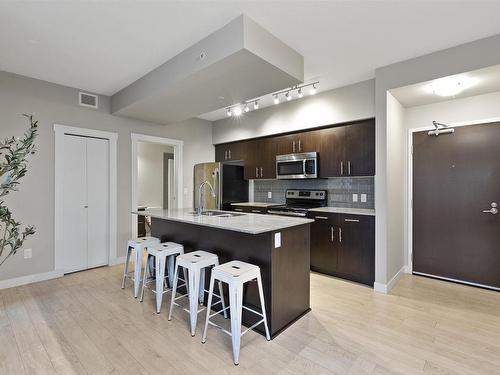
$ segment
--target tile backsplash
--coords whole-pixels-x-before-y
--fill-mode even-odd
[[[339,178],[322,179],[306,180],[254,180],[254,201],[259,202],[285,203],[285,194],[287,189],[312,189],[327,190],[328,198],[328,206],[352,208],[366,208],[370,209],[374,208],[374,177],[354,177],[350,178],[344,177]],[[367,202],[361,202],[361,194],[367,194]],[[358,202],[353,202],[353,194],[357,194]],[[272,198],[268,198],[268,192],[272,192]]]

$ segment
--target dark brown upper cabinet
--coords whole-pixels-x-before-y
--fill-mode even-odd
[[[318,140],[315,136],[314,131],[308,131],[310,132],[305,132],[289,135],[275,137],[276,145],[277,155],[284,155],[294,153],[316,152],[319,151],[319,145]]]
[[[217,162],[246,160],[245,159],[247,152],[246,147],[247,149],[247,144],[247,141],[238,142],[216,145],[215,148],[215,158]]]
[[[324,178],[329,177],[370,176],[375,175],[375,120],[368,120],[350,125],[324,129],[320,130],[321,134],[321,141],[319,161],[319,175]]]
[[[276,178],[276,153],[277,145],[274,138],[263,138],[252,140],[247,142],[247,152],[245,160],[245,179],[271,179]]]

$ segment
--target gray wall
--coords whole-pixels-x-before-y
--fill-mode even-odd
[[[497,35],[398,63],[377,69],[376,74],[376,168],[375,189],[376,199],[375,206],[377,214],[376,219],[376,283],[386,285],[395,275],[393,270],[405,264],[393,264],[392,254],[400,254],[403,250],[396,248],[391,248],[397,241],[392,240],[399,228],[393,228],[388,225],[390,216],[399,213],[399,206],[403,205],[400,193],[396,199],[389,194],[388,184],[391,179],[398,179],[397,172],[388,168],[388,159],[400,157],[398,148],[392,150],[389,142],[391,137],[388,133],[387,120],[387,91],[392,89],[438,78],[500,64],[500,35]],[[389,199],[399,201],[388,206]]]
[[[109,97],[99,96],[100,110],[95,110],[77,106],[77,96],[78,90],[4,72],[0,72],[0,138],[15,135],[20,136],[26,128],[26,120],[19,114],[32,113],[40,122],[37,144],[38,153],[30,158],[28,175],[22,180],[19,191],[13,194],[6,200],[16,219],[37,226],[37,234],[28,240],[24,247],[33,249],[33,258],[24,260],[21,253],[10,259],[0,270],[0,280],[51,271],[54,269],[54,139],[53,123],[57,124],[118,132],[118,216],[117,229],[118,256],[124,256],[126,242],[130,235],[131,167],[131,132],[184,140],[184,186],[187,192],[184,196],[184,206],[190,206],[192,201],[193,179],[193,164],[201,162],[214,160],[214,149],[212,145],[212,127],[210,122],[196,119],[168,126],[164,126],[112,116],[109,112]]]
[[[271,106],[257,111],[252,111],[239,117],[233,117],[213,122],[213,140],[214,144],[275,134],[323,126],[338,123],[374,117],[375,113],[375,84],[373,79],[344,87],[320,93],[314,96],[305,96],[304,98]]]

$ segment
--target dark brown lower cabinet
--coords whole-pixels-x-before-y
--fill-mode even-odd
[[[350,280],[373,286],[375,262],[375,217],[366,215],[328,214],[313,213],[309,214],[315,221],[311,226],[311,270]]]
[[[266,207],[256,206],[252,206],[244,205],[240,206],[236,205],[232,205],[232,210],[238,212],[252,213],[263,214],[267,214],[267,209]]]

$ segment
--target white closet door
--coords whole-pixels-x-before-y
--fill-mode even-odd
[[[88,214],[88,235],[87,239],[88,247],[88,268],[108,264],[109,234],[108,222],[109,202],[109,147],[108,140],[100,139],[87,138],[87,184]]]
[[[64,135],[62,158],[62,167],[63,171],[62,180],[63,187],[62,192],[63,197],[62,202],[62,243],[64,272],[67,273],[80,270],[87,268],[87,181],[86,152],[87,142],[86,138],[68,135]]]

